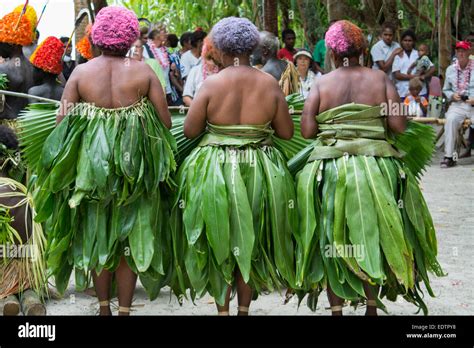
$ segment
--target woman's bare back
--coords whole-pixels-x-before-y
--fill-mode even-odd
[[[340,68],[320,78],[316,83],[319,90],[319,114],[332,108],[349,103],[355,103],[375,106],[387,102],[386,76],[383,72],[363,67],[352,67],[348,68]]]
[[[87,102],[93,103],[99,107],[110,108],[117,108],[132,105],[143,97],[148,95],[150,84],[149,71],[145,63],[140,62],[126,58],[106,57],[99,57],[83,65],[79,66],[80,70],[77,80],[77,89],[81,100]]]
[[[227,68],[214,77],[213,81],[207,86],[210,96],[207,111],[207,118],[210,123],[221,124],[265,124],[271,121],[276,116],[279,98],[281,92],[274,78],[251,67],[246,66],[242,67],[233,67]]]

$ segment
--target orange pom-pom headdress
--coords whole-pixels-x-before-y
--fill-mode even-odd
[[[48,37],[39,45],[30,58],[30,62],[36,67],[46,72],[57,75],[61,73],[63,68],[62,61],[62,57],[64,53],[64,45],[58,38],[54,37]]]
[[[92,26],[89,24],[86,29],[86,35],[76,44],[76,48],[80,55],[85,58],[85,59],[90,60],[94,58],[90,36],[91,34],[91,30]]]
[[[36,12],[31,6],[27,6],[25,14],[21,17],[23,6],[19,6],[12,12],[4,16],[0,21],[0,42],[16,45],[26,46],[31,45],[36,36],[35,32],[37,19]]]

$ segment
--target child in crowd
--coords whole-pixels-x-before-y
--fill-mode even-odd
[[[414,70],[414,73],[418,75],[422,75],[428,71],[429,69],[433,64],[430,59],[429,56],[429,49],[428,45],[424,44],[421,44],[418,49],[419,58],[412,64],[408,70],[408,74],[411,74]]]
[[[428,100],[424,97],[420,95],[423,85],[422,81],[419,77],[415,77],[410,80],[409,85],[409,90],[410,94],[405,98],[404,103],[408,110],[408,115],[414,117],[425,117],[427,112]]]

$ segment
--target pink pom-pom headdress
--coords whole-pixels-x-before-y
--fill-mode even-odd
[[[338,55],[344,57],[360,54],[365,47],[365,39],[362,30],[358,26],[347,20],[342,20],[333,24],[328,30],[325,37],[326,45],[329,48]]]
[[[99,11],[92,29],[91,36],[93,43],[100,49],[115,52],[127,52],[139,36],[139,23],[135,14],[131,11],[119,6],[108,6]]]

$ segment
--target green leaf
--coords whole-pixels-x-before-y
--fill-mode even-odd
[[[380,236],[380,241],[384,255],[390,267],[396,276],[399,282],[408,288],[412,288],[414,284],[414,275],[413,271],[414,267],[413,261],[413,257],[409,251],[404,238],[403,223],[398,207],[391,190],[384,179],[376,161],[373,157],[362,157],[365,167],[365,171],[368,183],[371,190],[375,209],[377,213]]]
[[[210,164],[204,179],[203,192],[202,197],[203,203],[202,212],[205,225],[206,233],[207,238],[218,265],[222,264],[229,256],[230,250],[230,231],[229,220],[225,217],[229,216],[229,206],[226,189],[226,186],[221,167],[219,152],[223,155],[225,151],[217,149],[211,149],[214,153],[210,159]]]
[[[364,173],[364,165],[362,156],[350,156],[347,167],[347,180],[346,203],[345,207],[346,211],[347,223],[349,230],[349,237],[351,244],[365,251],[365,257],[359,260],[358,263],[363,270],[374,280],[380,280],[383,276],[381,261],[379,233],[376,211],[372,208],[375,204],[371,194],[367,179]]]
[[[145,272],[150,265],[153,258],[154,248],[154,235],[153,230],[157,227],[152,225],[152,214],[157,213],[152,211],[150,201],[144,198],[143,197],[138,207],[138,211],[134,226],[129,236],[129,240],[132,258],[139,272]]]
[[[231,251],[236,259],[243,278],[245,282],[249,282],[251,263],[251,257],[255,240],[255,236],[253,230],[253,220],[252,213],[244,183],[241,176],[239,167],[236,156],[226,154],[226,161],[224,165],[224,176],[227,188],[227,192],[230,202],[230,223]]]

